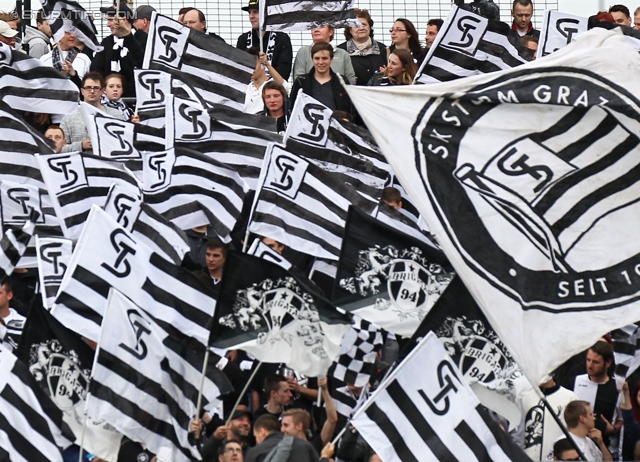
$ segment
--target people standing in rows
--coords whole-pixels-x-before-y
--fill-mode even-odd
[[[387,59],[387,47],[382,43],[374,40],[374,33],[373,28],[374,22],[367,9],[355,9],[356,18],[361,22],[359,27],[344,28],[344,33],[346,40],[337,47],[344,50],[349,54],[356,77],[356,85],[366,85],[374,74],[382,67],[386,65]]]
[[[29,25],[26,26],[25,31],[25,37],[23,43],[23,51],[32,57],[38,59],[51,51],[51,42],[52,32],[47,20],[44,16],[43,11],[39,10],[36,14],[36,27]]]
[[[313,45],[306,45],[300,48],[296,54],[293,70],[293,75],[294,79],[311,71],[314,65],[312,47],[319,43],[324,43],[329,44],[332,48],[332,60],[331,67],[334,72],[343,76],[349,84],[356,84],[356,75],[349,55],[344,49],[338,48],[333,49],[331,44],[336,30],[331,26],[322,26],[311,31],[313,41]]]
[[[381,72],[377,73],[371,80],[369,84],[371,86],[404,85],[411,85],[417,71],[417,67],[410,52],[403,49],[396,49],[390,54],[386,68]]]
[[[420,45],[419,36],[414,25],[410,20],[403,18],[398,18],[394,23],[390,31],[392,44],[389,48],[389,53],[390,53],[397,49],[409,50],[417,67],[419,67],[422,61],[423,56],[423,52]]]

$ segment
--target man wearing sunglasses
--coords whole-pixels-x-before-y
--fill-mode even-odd
[[[92,146],[88,134],[80,109],[74,114],[66,115],[62,120],[59,127],[64,131],[67,144],[62,148],[62,152],[68,152],[81,151],[92,154]],[[117,109],[103,106],[100,102],[103,94],[105,85],[102,75],[98,72],[89,72],[83,76],[81,90],[81,92],[85,103],[89,104],[115,118],[125,120],[122,112]]]

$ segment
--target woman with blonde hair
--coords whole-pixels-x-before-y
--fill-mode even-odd
[[[374,75],[369,83],[369,86],[404,85],[408,85],[412,83],[417,71],[417,67],[411,54],[408,50],[402,49],[397,49],[390,53],[386,68],[381,72]]]

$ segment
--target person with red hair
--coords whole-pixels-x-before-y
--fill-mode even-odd
[[[595,15],[590,17],[589,19],[595,21],[610,22],[615,23],[615,20],[611,13],[604,11],[600,11]]]

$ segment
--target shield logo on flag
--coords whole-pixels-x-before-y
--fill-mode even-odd
[[[507,366],[508,360],[501,351],[488,339],[478,336],[473,336],[467,343],[460,359],[460,368],[464,376],[468,378],[474,379],[479,382],[490,383],[496,379],[496,374]]]
[[[55,353],[50,356],[48,367],[47,380],[51,397],[58,407],[63,411],[73,409],[80,401],[84,400],[88,389],[88,379],[83,372],[72,359],[59,353]]]
[[[298,294],[286,287],[283,287],[272,290],[266,291],[263,295],[262,301],[263,307],[262,315],[266,322],[269,329],[269,333],[258,340],[262,343],[267,340],[274,341],[282,339],[291,345],[291,335],[281,331],[286,325],[298,318],[298,313],[305,303],[303,299]]]
[[[387,281],[389,294],[395,306],[403,313],[408,314],[422,309],[426,306],[429,296],[428,288],[431,281],[431,277],[428,271],[416,262],[412,260],[403,259],[399,259],[392,262],[389,272],[389,276]]]

